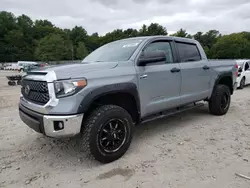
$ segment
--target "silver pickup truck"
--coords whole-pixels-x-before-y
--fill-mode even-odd
[[[124,39],[107,44],[97,49],[84,59],[82,63],[47,67],[28,72],[23,78],[19,108],[20,117],[30,128],[49,137],[70,137],[80,134],[80,146],[97,160],[103,163],[111,162],[123,156],[129,147],[132,139],[134,126],[140,123],[195,107],[199,101],[208,101],[210,113],[216,115],[225,115],[229,109],[231,97],[237,84],[236,80],[238,68],[235,61],[208,61],[206,56],[200,44],[196,41],[191,39],[162,36],[153,36]]]

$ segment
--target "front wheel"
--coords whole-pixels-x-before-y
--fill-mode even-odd
[[[104,163],[108,163],[116,160],[123,156],[129,147],[132,139],[133,133],[133,129],[134,125],[131,117],[127,111],[122,108],[118,106],[112,105],[105,105],[98,108],[92,112],[83,125],[83,131],[82,135],[81,142],[83,149],[87,151],[87,153],[91,154],[97,161]]]
[[[216,85],[212,95],[209,101],[209,110],[211,114],[221,116],[219,115],[224,115],[227,113],[230,106],[231,100],[231,95],[229,87],[225,85]]]

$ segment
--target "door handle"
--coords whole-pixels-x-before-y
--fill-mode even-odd
[[[176,68],[171,69],[171,72],[174,73],[180,72],[180,69],[175,67]]]
[[[210,68],[210,67],[206,65],[202,68],[205,70],[211,69]]]
[[[144,74],[146,75],[142,75],[141,74],[140,79],[147,79],[148,75]]]

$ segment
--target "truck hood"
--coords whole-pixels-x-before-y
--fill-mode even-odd
[[[58,80],[63,79],[78,78],[84,76],[84,73],[86,73],[103,70],[116,68],[115,67],[119,64],[116,62],[97,62],[95,63],[87,63],[69,64],[64,65],[66,64],[61,65],[51,66],[46,67],[37,69],[30,72],[51,72],[51,71],[55,72],[56,76]]]

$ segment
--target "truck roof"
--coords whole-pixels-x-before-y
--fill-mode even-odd
[[[145,40],[155,39],[159,38],[160,39],[173,40],[183,42],[188,42],[195,43],[199,42],[193,39],[180,37],[169,36],[161,35],[157,35],[155,36],[148,36],[134,37],[123,39],[122,40],[136,39],[140,39]]]

